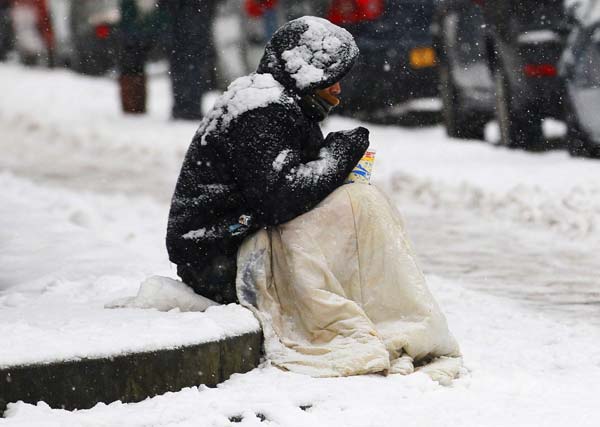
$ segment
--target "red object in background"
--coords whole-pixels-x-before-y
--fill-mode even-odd
[[[98,39],[105,39],[109,37],[111,32],[110,26],[105,24],[101,25],[98,25],[95,29],[95,34]]]
[[[245,9],[247,14],[252,17],[257,18],[262,16],[266,10],[268,10],[276,6],[278,0],[245,0]]]
[[[555,65],[551,64],[528,64],[523,67],[524,74],[528,77],[557,77],[557,69]]]
[[[384,0],[334,0],[331,6],[328,14],[328,18],[332,23],[340,25],[349,24],[355,24],[361,22],[374,20],[380,17],[384,11]]]

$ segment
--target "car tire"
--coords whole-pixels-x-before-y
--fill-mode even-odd
[[[571,119],[573,118],[568,118],[567,122],[568,124],[567,137],[566,135],[567,143],[567,149],[570,155],[574,157],[579,157],[600,158],[600,145],[595,144],[584,131],[582,131],[578,124]]]
[[[512,148],[518,148],[527,149],[533,151],[539,151],[544,148],[542,126],[542,116],[538,113],[534,111],[521,112],[516,109],[513,104],[514,100],[505,70],[500,65],[495,72],[496,100],[497,118],[501,136],[500,144]]]
[[[564,104],[565,109],[564,114],[567,126],[566,143],[566,147],[570,155],[574,157],[583,157],[600,158],[600,144],[596,144],[590,137],[588,133],[583,130],[578,120],[577,115],[571,96],[567,90],[567,95]]]
[[[485,118],[475,113],[468,113],[460,104],[460,98],[456,84],[452,76],[449,65],[445,63],[441,63],[439,68],[440,80],[440,94],[442,101],[442,115],[446,130],[448,136],[453,138],[468,139],[484,139],[484,129],[486,122]]]

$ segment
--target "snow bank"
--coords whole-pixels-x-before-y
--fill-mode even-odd
[[[477,141],[452,140],[447,138],[442,127],[427,129],[401,130],[397,128],[368,125],[371,132],[371,144],[378,151],[373,173],[373,181],[407,200],[417,200],[433,208],[448,209],[466,209],[490,218],[498,218],[548,229],[580,238],[597,238],[600,228],[600,163],[594,160],[570,158],[566,152],[554,152],[535,154],[493,146]],[[326,126],[330,130],[357,125],[354,121],[334,117]]]
[[[435,208],[443,208],[469,209],[489,218],[500,218],[547,228],[576,237],[588,237],[597,236],[600,225],[600,188],[593,186],[573,187],[560,194],[554,193],[552,188],[547,188],[518,184],[505,191],[487,192],[476,184],[465,182],[453,185],[427,178],[423,179],[404,173],[396,173],[391,182],[391,188],[393,192],[419,201]]]

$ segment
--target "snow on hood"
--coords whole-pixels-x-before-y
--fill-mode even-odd
[[[591,26],[595,24],[600,24],[600,0],[565,0],[565,9],[571,13],[575,19],[576,19],[584,26]]]
[[[351,34],[344,29],[333,24],[326,19],[309,16],[305,16],[291,21],[279,28],[267,45],[257,71],[259,73],[270,73],[287,89],[302,94],[306,94],[330,86],[343,78],[352,67],[358,56],[359,50]]]
[[[264,107],[272,103],[285,101],[283,94],[284,90],[283,86],[269,74],[258,74],[254,73],[250,75],[241,77],[232,82],[225,93],[218,98],[212,109],[203,119],[196,134],[202,135],[201,145],[207,145],[206,137],[216,131],[226,129],[235,118],[246,112],[257,108]]]

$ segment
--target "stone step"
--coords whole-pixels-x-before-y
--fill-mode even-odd
[[[4,411],[8,402],[22,401],[34,404],[41,400],[54,408],[63,408],[69,410],[90,408],[100,402],[108,403],[118,400],[125,402],[136,402],[171,391],[178,391],[186,387],[202,385],[214,386],[228,379],[232,374],[248,372],[258,365],[261,353],[262,333],[258,331],[211,342],[177,348],[120,355],[110,358],[84,359],[43,364],[15,366],[0,368],[0,416]]]

